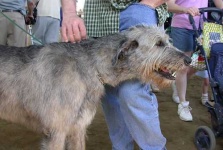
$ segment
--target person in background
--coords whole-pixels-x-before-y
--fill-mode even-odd
[[[61,15],[60,17],[61,0],[39,0],[37,3],[36,10],[37,8],[37,14],[36,23],[34,24],[32,29],[34,37],[37,39],[38,39],[38,41],[34,39],[34,45],[38,45],[56,42],[58,42],[60,38],[60,21]],[[38,42],[41,41],[41,43]]]
[[[26,5],[28,6],[28,11],[29,13],[27,15],[30,17],[32,17],[32,12],[34,4],[32,0],[7,0],[1,0],[0,5],[0,27],[1,31],[0,38],[0,44],[4,45],[13,46],[22,47],[26,46],[26,33],[22,30],[26,30],[25,18],[26,14]],[[9,21],[12,20],[13,22]]]
[[[208,0],[170,0],[166,3],[168,4],[168,9],[169,11],[174,13],[172,18],[171,29],[171,33],[170,35],[172,39],[173,43],[173,45],[186,54],[186,55],[191,56],[196,47],[195,34],[194,30],[193,30],[188,18],[188,14],[191,14],[194,18],[196,26],[198,29],[200,17],[199,8],[206,7],[208,6]],[[173,100],[177,103],[179,103],[178,108],[178,114],[181,120],[186,121],[190,121],[194,120],[190,112],[191,108],[189,105],[189,101],[186,101],[186,99],[187,79],[195,72],[192,68],[188,67],[186,67],[180,71],[177,72],[176,77],[176,84],[177,85],[173,84]],[[202,103],[205,103],[208,99],[208,76],[206,71],[202,71],[204,72],[198,72],[197,74],[205,78],[204,87],[202,95]],[[215,3],[218,8],[223,8],[222,0],[214,0]]]
[[[108,127],[113,150],[134,150],[134,140],[142,150],[161,150],[165,149],[166,140],[161,132],[158,113],[158,103],[155,94],[153,93],[149,84],[142,84],[137,80],[130,80],[132,81],[127,81],[121,84],[117,87],[112,87],[108,85],[105,85],[106,93],[102,103],[103,109]],[[63,0],[62,3],[63,14],[62,31],[62,35],[65,41],[78,42],[87,38],[87,36],[95,38],[108,35],[128,29],[130,27],[143,24],[149,26],[159,25],[162,26],[167,16],[167,9],[164,0],[142,0],[138,2],[134,0],[111,1],[107,0],[85,0],[84,15],[85,20],[83,20],[76,15],[76,3],[72,0]],[[86,23],[86,28],[84,22],[84,21]]]

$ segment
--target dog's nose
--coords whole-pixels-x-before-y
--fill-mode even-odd
[[[186,64],[187,66],[190,65],[191,61],[192,63],[192,59],[190,57],[186,56],[184,59],[185,66]]]

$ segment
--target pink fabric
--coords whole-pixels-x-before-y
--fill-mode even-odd
[[[192,27],[190,23],[188,17],[190,16],[187,14],[174,14],[172,19],[172,23],[171,26],[174,27],[184,28],[188,29],[192,29]],[[207,7],[208,3],[208,0],[176,0],[176,4],[177,4],[183,7],[193,7],[191,6],[199,8]],[[196,26],[198,27],[199,25],[200,16],[195,16],[194,18]]]

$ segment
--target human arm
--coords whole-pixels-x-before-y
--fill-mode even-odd
[[[147,5],[153,8],[155,8],[161,5],[167,1],[169,0],[154,0],[156,1],[152,0],[140,0],[140,3]]]
[[[123,10],[124,9],[130,5],[131,4],[135,2],[137,2],[141,3],[145,5],[147,5],[153,8],[155,8],[163,4],[164,3],[165,3],[169,0],[109,0],[114,8],[117,9]]]
[[[27,8],[28,12],[27,15],[28,17],[32,17],[33,19],[33,10],[35,6],[35,4],[34,0],[28,0],[27,3]]]
[[[180,6],[175,3],[177,1],[175,0],[169,0],[168,2],[167,0],[168,10],[169,12],[178,13],[184,13],[191,14],[193,16],[200,15],[199,10],[197,7],[184,7]]]
[[[223,1],[221,0],[213,0],[216,7],[220,9],[223,9]]]
[[[69,42],[67,41],[74,42],[78,42],[82,40],[82,39],[86,39],[86,28],[83,19],[82,19],[79,17],[78,17],[76,9],[76,0],[62,0],[62,9],[63,13],[62,28],[62,37],[65,42]]]
[[[25,21],[26,25],[31,25],[35,23],[35,20],[33,14],[34,16],[34,12],[35,2],[34,0],[27,0],[27,14],[25,16]]]

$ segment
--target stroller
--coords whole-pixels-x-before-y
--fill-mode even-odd
[[[202,126],[198,127],[195,133],[195,139],[194,141],[196,146],[198,150],[214,150],[216,145],[216,139],[214,138],[218,137],[223,136],[223,42],[213,43],[210,48],[210,57],[207,57],[205,50],[201,43],[197,40],[197,46],[199,53],[199,55],[203,57],[205,67],[206,67],[208,74],[210,82],[210,85],[213,96],[213,104],[206,102],[205,106],[206,106],[211,116],[211,119],[212,129],[206,126]],[[206,12],[207,13],[211,14],[214,19],[214,23],[216,23],[222,25],[223,10],[212,7],[207,7],[205,8],[199,8],[201,16],[205,17]],[[200,35],[199,34],[199,30],[196,28],[193,17],[189,14],[189,21],[196,33],[196,38],[199,39]],[[207,21],[209,20],[204,20]]]

